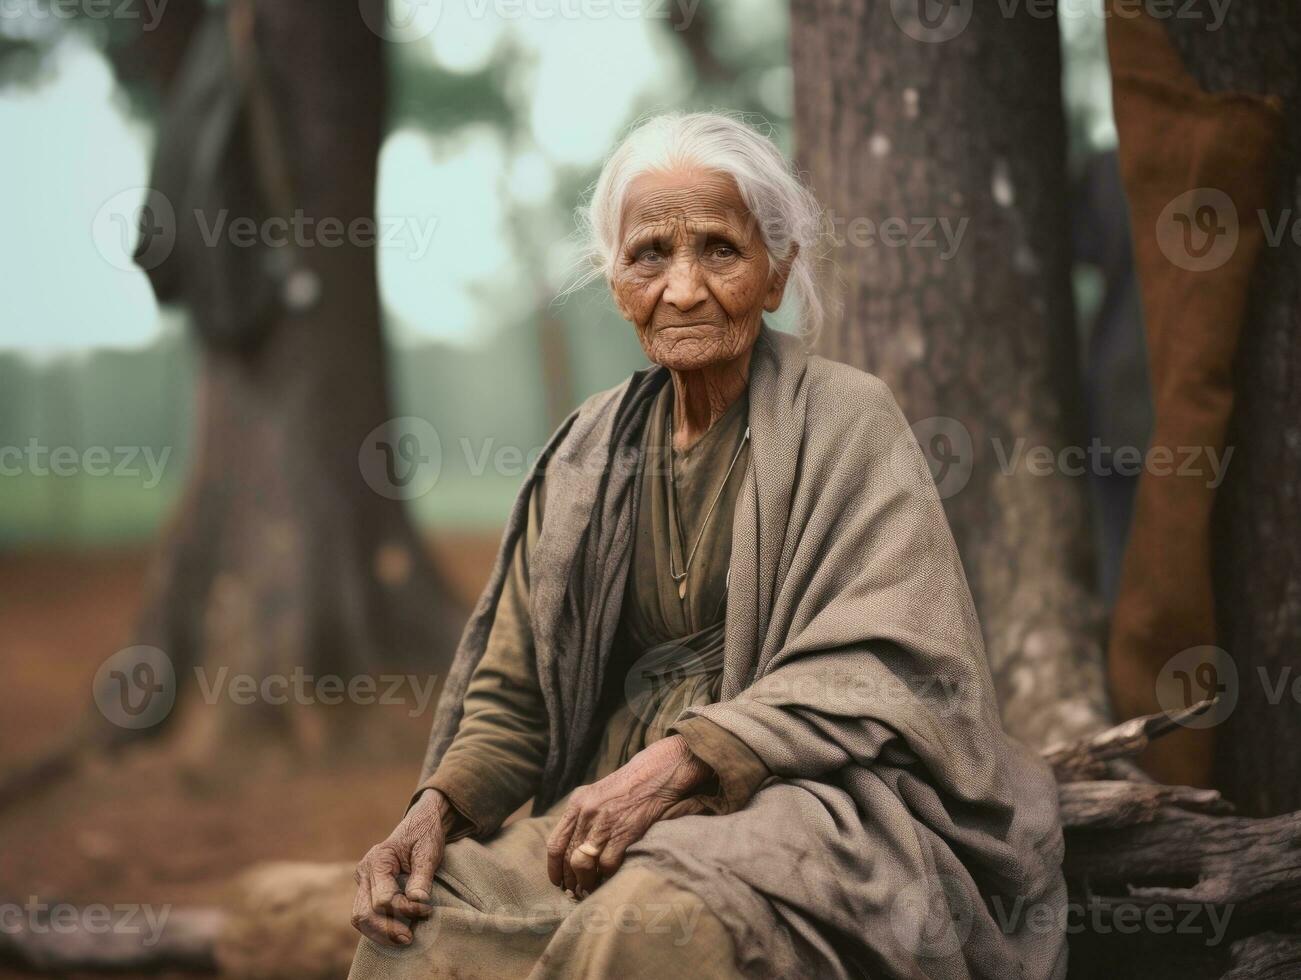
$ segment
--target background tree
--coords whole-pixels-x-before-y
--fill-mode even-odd
[[[295,670],[350,675],[406,666],[438,673],[460,620],[395,494],[385,496],[369,484],[358,454],[371,433],[391,419],[375,260],[375,192],[378,155],[386,118],[385,41],[369,25],[384,25],[383,0],[323,10],[307,3],[231,3],[227,17],[240,120],[231,151],[218,160],[195,160],[195,167],[239,167],[221,198],[176,201],[177,257],[169,257],[179,299],[196,314],[202,355],[198,383],[198,448],[183,500],[152,569],[140,630],[141,642],[160,647],[180,668],[209,662],[256,675]],[[185,233],[196,209],[231,200],[246,206],[227,216],[209,213],[206,220],[303,216],[305,232],[296,243],[250,253],[265,266],[277,260],[266,281],[275,292],[260,309],[229,295],[204,298],[206,254],[185,254]],[[222,292],[257,289],[257,268],[246,278],[227,269],[209,277]],[[227,328],[239,332],[234,341],[204,327],[207,308],[228,304]],[[376,449],[397,448],[400,432],[379,435]],[[187,138],[164,128],[161,141]],[[182,151],[202,155],[202,143]]]
[[[1008,730],[1038,747],[1095,730],[1107,720],[1100,647],[1101,609],[1094,583],[1086,481],[1031,472],[1025,452],[1080,443],[1082,435],[1077,376],[1057,19],[1020,5],[1009,17],[997,3],[949,4],[932,20],[939,5],[880,0],[793,0],[791,22],[798,157],[834,222],[843,311],[820,338],[825,353],[880,375],[892,388],[934,465],[982,624]],[[950,473],[937,469],[950,456]]]
[[[1244,221],[1266,220],[1267,243],[1256,272],[1236,366],[1236,391],[1229,443],[1236,449],[1218,500],[1215,543],[1217,610],[1222,645],[1236,661],[1239,700],[1218,734],[1217,785],[1248,812],[1271,814],[1301,809],[1301,773],[1295,765],[1293,747],[1301,736],[1301,716],[1291,692],[1301,666],[1301,436],[1301,267],[1301,127],[1301,25],[1294,5],[1281,0],[1227,6],[1221,28],[1207,31],[1205,24],[1217,22],[1204,1],[1195,6],[1203,17],[1176,17],[1164,22],[1189,71],[1205,90],[1281,96],[1287,123],[1279,153],[1276,202],[1267,216],[1239,216]]]

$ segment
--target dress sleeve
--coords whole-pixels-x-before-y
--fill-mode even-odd
[[[671,733],[683,736],[689,750],[715,772],[717,779],[716,792],[700,796],[701,802],[712,812],[720,814],[732,813],[746,805],[757,790],[772,774],[767,766],[741,739],[715,723],[700,717],[691,717],[676,722],[670,729]]]
[[[417,787],[416,796],[430,787],[444,793],[458,813],[448,840],[469,835],[486,836],[499,828],[505,819],[534,795],[544,767],[548,740],[547,716],[538,680],[529,611],[529,557],[541,524],[543,493],[540,483],[531,500],[528,529],[516,548],[482,658],[468,684],[462,720],[452,742],[436,770]]]

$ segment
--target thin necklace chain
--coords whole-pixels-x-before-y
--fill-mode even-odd
[[[727,471],[717,491],[702,523],[695,542],[685,561],[685,565],[681,573],[676,572],[674,567],[673,548],[669,548],[670,576],[675,583],[684,583],[698,549],[717,505],[743,450],[750,438],[750,428],[747,426]],[[682,545],[682,528],[680,515],[678,511],[676,493],[676,482],[673,459],[673,432],[672,417],[670,413],[668,424],[670,474],[670,485],[673,492],[672,501],[677,528],[679,549]],[[680,598],[685,598],[685,587],[679,589]]]

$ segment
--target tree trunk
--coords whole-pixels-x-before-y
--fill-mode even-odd
[[[822,352],[877,374],[891,386],[932,465],[977,606],[1006,725],[1014,735],[1038,747],[1094,731],[1108,721],[1101,652],[1102,610],[1095,588],[1086,482],[1053,463],[1064,446],[1080,444],[1082,432],[1070,274],[1071,263],[1057,21],[1025,3],[1008,17],[996,3],[951,4],[938,16],[930,0],[791,0],[798,155],[833,223],[843,311],[820,337]]]
[[[327,245],[323,229],[319,241],[296,249],[296,259],[308,274],[292,285],[309,295],[287,305],[258,345],[242,350],[203,346],[196,455],[182,505],[152,570],[139,639],[166,652],[177,669],[228,666],[231,673],[372,675],[381,669],[415,668],[436,675],[444,665],[460,621],[404,512],[400,487],[376,487],[374,471],[386,442],[396,448],[398,433],[372,434],[391,418],[373,246],[357,240]],[[356,4],[327,8],[304,0],[259,1],[254,7],[254,35],[294,208],[314,222],[373,220],[377,162],[384,118],[386,82],[382,40],[368,28]],[[370,23],[382,24],[381,0],[363,0],[376,9]]]
[[[1215,535],[1217,606],[1222,645],[1236,661],[1238,704],[1218,733],[1217,784],[1246,811],[1266,815],[1301,809],[1301,771],[1295,763],[1295,746],[1301,738],[1301,713],[1294,683],[1301,667],[1301,423],[1301,205],[1301,26],[1295,4],[1284,0],[1229,5],[1220,29],[1207,29],[1215,20],[1206,2],[1195,5],[1204,18],[1178,17],[1165,22],[1190,74],[1208,91],[1274,95],[1283,98],[1286,126],[1279,152],[1276,200],[1267,217],[1242,215],[1240,221],[1266,220],[1266,244],[1255,277],[1236,366],[1234,415],[1228,439],[1235,452],[1220,494]]]

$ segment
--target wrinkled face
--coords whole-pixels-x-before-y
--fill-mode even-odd
[[[698,169],[643,173],[630,186],[623,211],[619,250],[610,284],[621,314],[633,324],[649,360],[677,371],[697,370],[736,358],[747,351],[758,337],[763,312],[779,308],[788,268],[772,269],[758,227],[730,175]]]

